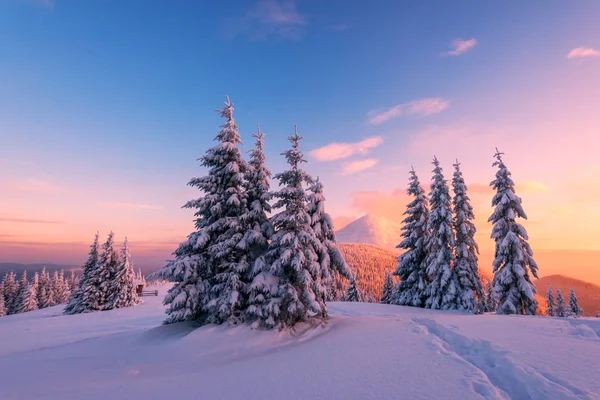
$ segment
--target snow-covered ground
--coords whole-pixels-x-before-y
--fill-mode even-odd
[[[560,319],[541,317],[474,316],[453,312],[441,312],[367,303],[332,303],[329,308],[332,318],[326,327],[300,327],[294,337],[287,333],[253,331],[245,326],[230,329],[219,326],[197,327],[192,324],[161,325],[164,315],[160,297],[144,297],[145,303],[133,308],[63,317],[60,306],[18,315],[0,318],[0,399],[83,399],[87,400],[150,399],[404,399],[600,399],[600,319]]]

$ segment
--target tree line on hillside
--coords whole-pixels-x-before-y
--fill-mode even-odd
[[[65,277],[64,270],[54,271],[52,275],[44,267],[40,273],[35,273],[30,281],[25,270],[19,279],[14,271],[6,272],[0,284],[0,317],[7,315],[12,315],[44,308],[50,307],[67,302],[72,291],[78,284],[78,279],[74,271],[71,271],[69,278]]]
[[[560,289],[556,289],[556,299],[551,286],[549,286],[547,290],[546,301],[546,308],[545,313],[547,316],[562,317],[578,317],[584,310],[579,307],[578,299],[573,288],[570,289],[569,293],[568,304],[565,304],[565,300]]]
[[[164,299],[168,315],[165,324],[194,319],[202,323],[229,324],[250,323],[253,327],[266,329],[291,327],[300,322],[325,320],[328,314],[325,302],[333,287],[335,271],[347,279],[353,280],[352,274],[335,242],[332,220],[325,210],[324,185],[301,168],[306,161],[300,148],[301,137],[296,128],[288,138],[292,148],[282,153],[289,167],[274,177],[279,183],[279,190],[270,191],[271,171],[265,166],[264,135],[259,128],[253,136],[256,142],[248,161],[244,160],[238,146],[241,140],[233,115],[233,105],[228,98],[219,113],[225,121],[216,137],[216,146],[209,149],[201,159],[201,166],[208,169],[207,175],[190,180],[189,185],[198,188],[202,193],[200,198],[189,201],[184,207],[195,210],[195,229],[174,253],[174,258],[156,274],[156,277],[176,282]]]
[[[125,239],[119,255],[114,248],[114,233],[110,232],[105,243],[99,249],[99,236],[97,232],[91,246],[88,258],[83,267],[82,275],[77,286],[72,292],[68,303],[64,310],[64,314],[76,314],[97,311],[101,311],[133,306],[141,302],[137,294],[136,281],[143,278],[140,271],[139,277],[135,275],[127,238]]]
[[[495,180],[490,184],[496,192],[492,200],[493,213],[488,219],[493,225],[491,238],[495,240],[495,258],[493,262],[493,279],[485,292],[478,271],[478,248],[475,238],[474,214],[467,192],[467,188],[458,161],[454,165],[452,187],[454,196],[450,197],[450,191],[438,159],[434,157],[432,182],[429,197],[425,193],[413,168],[410,172],[408,194],[414,199],[407,205],[402,230],[403,241],[397,247],[406,251],[398,258],[398,265],[394,274],[400,277],[400,282],[388,297],[393,304],[444,310],[465,310],[477,312],[495,311],[500,314],[525,314],[534,315],[538,313],[538,303],[535,298],[536,290],[530,276],[537,277],[537,268],[525,228],[517,222],[517,218],[527,218],[515,189],[510,173],[502,159],[503,154],[496,150],[494,166],[498,168]]]

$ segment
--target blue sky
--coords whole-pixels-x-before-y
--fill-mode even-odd
[[[141,241],[175,243],[191,229],[191,214],[178,208],[196,192],[184,186],[190,177],[200,174],[196,160],[210,145],[221,121],[214,111],[229,94],[237,109],[235,114],[247,149],[257,122],[267,134],[268,165],[276,172],[284,167],[280,154],[287,146],[286,137],[298,123],[309,162],[307,169],[326,183],[329,208],[340,224],[377,208],[368,198],[386,196],[398,203],[397,212],[383,215],[398,220],[404,205],[400,193],[405,186],[408,167],[413,163],[427,184],[432,154],[437,154],[450,177],[453,158],[460,157],[469,182],[487,184],[492,177],[491,156],[495,145],[506,151],[514,174],[532,187],[562,190],[568,182],[555,177],[567,168],[583,168],[600,123],[597,106],[600,102],[600,31],[597,21],[599,2],[543,1],[478,2],[474,1],[358,1],[276,0],[216,2],[140,0],[0,0],[0,186],[7,195],[0,202],[0,218],[57,222],[43,227],[31,221],[0,226],[0,233],[14,242],[50,241],[79,242],[99,228],[134,232]],[[351,154],[324,162],[310,152],[334,143],[347,144]],[[558,205],[544,203],[537,190],[529,190],[535,218],[541,220]],[[538,166],[561,148],[566,165]],[[570,142],[565,132],[579,135],[574,149],[564,154]],[[376,145],[364,149],[360,144],[374,137]],[[489,198],[483,198],[481,214],[488,213]],[[594,245],[568,245],[590,249]]]

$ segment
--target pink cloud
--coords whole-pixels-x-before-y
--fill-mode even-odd
[[[456,39],[450,43],[453,50],[452,50],[442,54],[446,55],[457,56],[465,53],[471,50],[477,44],[477,40],[474,38],[468,40]]]
[[[567,55],[567,59],[579,58],[596,57],[600,56],[600,51],[597,50],[592,48],[579,47],[571,50]]]
[[[439,113],[449,106],[449,101],[441,98],[425,98],[405,103],[399,104],[389,109],[383,110],[372,110],[368,114],[370,124],[377,125],[394,118],[402,116],[414,116],[421,117]]]
[[[380,146],[383,142],[383,138],[378,136],[376,137],[369,137],[359,142],[349,143],[333,143],[316,149],[310,152],[310,155],[319,161],[332,161],[349,157],[356,154],[366,154],[371,149]]]
[[[293,0],[259,0],[246,14],[244,17],[231,20],[228,27],[232,36],[244,34],[256,39],[265,39],[269,37],[277,37],[281,39],[300,39],[304,28],[308,21],[307,16],[297,10],[296,2]]]
[[[116,202],[104,202],[102,203],[98,203],[99,207],[112,209],[135,210],[156,210],[161,207],[157,205],[143,204],[132,203]]]
[[[376,159],[367,159],[363,160],[349,162],[344,164],[341,171],[342,175],[349,175],[364,171],[374,167],[380,162]]]

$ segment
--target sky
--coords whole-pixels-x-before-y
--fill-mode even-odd
[[[217,2],[141,0],[0,0],[0,262],[82,264],[95,231],[105,235],[113,229],[119,241],[128,236],[136,262],[159,268],[193,228],[193,213],[180,207],[200,194],[186,182],[204,173],[197,160],[211,145],[222,121],[214,110],[222,107],[226,94],[232,98],[245,152],[250,148],[257,123],[266,134],[267,165],[275,172],[283,171],[286,139],[297,123],[308,162],[305,168],[325,184],[327,207],[338,228],[367,213],[401,221],[407,201],[408,172],[412,165],[427,188],[430,182],[433,156],[439,159],[449,180],[457,158],[461,164],[475,210],[482,269],[491,269],[491,182],[494,178],[493,157],[496,146],[503,154],[529,218],[524,222],[542,276],[560,273],[600,284],[600,179],[600,24],[600,2],[543,1],[539,0],[498,2],[297,0],[228,1],[226,7]]]

